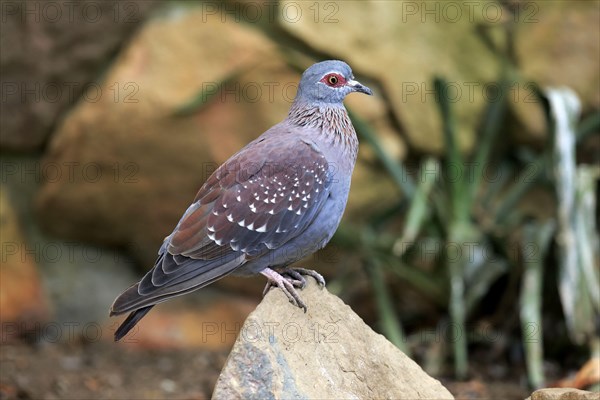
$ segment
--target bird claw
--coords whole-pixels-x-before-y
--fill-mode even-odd
[[[313,277],[321,287],[325,287],[325,280],[320,274],[312,270],[301,268],[286,268],[278,272],[266,267],[261,273],[268,279],[263,292],[264,297],[272,287],[279,287],[284,293],[292,304],[307,311],[307,307],[298,294],[295,288],[303,289],[306,285],[306,280],[305,275]]]
[[[287,268],[280,271],[279,272],[280,275],[294,286],[294,288],[304,289],[306,285],[306,279],[298,272],[291,268]]]
[[[304,288],[306,284],[306,280],[303,276],[310,276],[314,278],[317,282],[321,288],[325,287],[326,283],[322,275],[317,272],[313,270],[302,268],[287,268],[283,271],[286,272],[289,270],[296,274],[300,277],[304,284],[303,284],[302,288]]]

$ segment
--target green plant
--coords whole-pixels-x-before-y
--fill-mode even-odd
[[[455,373],[458,378],[466,377],[468,369],[468,355],[467,322],[495,282],[502,276],[520,284],[520,293],[511,304],[521,317],[522,339],[531,386],[538,387],[543,385],[542,281],[548,264],[549,250],[558,230],[569,229],[577,236],[579,246],[563,250],[577,253],[577,266],[568,266],[565,260],[557,260],[561,272],[558,284],[563,294],[563,304],[571,337],[575,343],[595,338],[590,322],[598,315],[597,257],[597,231],[591,222],[595,207],[590,201],[596,169],[581,168],[581,187],[587,188],[580,194],[562,184],[549,172],[565,165],[564,160],[551,157],[552,149],[548,149],[538,156],[513,159],[506,153],[493,153],[506,112],[506,103],[502,94],[499,100],[488,104],[485,118],[474,153],[468,156],[458,151],[452,106],[444,96],[446,82],[438,77],[435,82],[440,110],[444,124],[445,156],[439,160],[429,157],[422,162],[420,172],[411,177],[402,163],[391,158],[379,143],[375,132],[355,114],[351,116],[361,139],[371,145],[404,197],[400,205],[385,213],[387,224],[375,215],[367,227],[360,228],[344,226],[338,237],[338,242],[358,251],[373,284],[382,330],[387,337],[401,348],[406,349],[404,333],[385,274],[389,273],[408,284],[448,312],[456,336],[451,338]],[[583,208],[572,203],[567,222],[559,223],[556,216],[541,220],[533,219],[516,206],[534,188],[541,188],[549,192],[562,190],[570,193],[567,197],[587,205],[587,214],[581,215]],[[439,244],[440,262],[431,269],[421,268],[418,249],[432,242]],[[571,131],[573,145],[569,151],[573,152],[576,142],[600,126],[600,116],[593,115],[580,123],[577,132]],[[450,169],[473,169],[469,179],[445,179]],[[483,179],[483,168],[493,166],[500,172],[500,179],[488,182]],[[405,214],[403,230],[399,232],[392,230],[390,220],[401,219]],[[549,125],[555,127],[566,125],[553,117],[553,108],[547,108]],[[498,82],[503,94],[507,92],[512,82],[506,78]],[[526,173],[513,180],[506,178],[516,171]],[[567,114],[573,127],[576,120],[574,115]],[[559,210],[565,203],[558,195]],[[545,102],[546,97],[540,92],[540,99]],[[551,131],[556,137],[557,128]]]

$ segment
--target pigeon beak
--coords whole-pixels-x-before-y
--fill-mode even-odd
[[[371,89],[366,86],[363,85],[359,82],[351,79],[347,81],[347,85],[351,87],[356,92],[364,93],[368,95],[373,95],[373,93]]]

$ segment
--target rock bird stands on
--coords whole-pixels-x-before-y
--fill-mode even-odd
[[[303,275],[313,276],[321,285],[325,284],[323,277],[314,271],[298,268],[287,268],[290,264],[324,247],[336,231],[345,208],[358,149],[357,136],[342,102],[348,93],[359,92],[371,95],[372,91],[355,80],[349,66],[341,61],[324,61],[311,66],[303,73],[296,97],[285,120],[271,128],[246,146],[218,168],[202,186],[192,204],[186,211],[172,233],[164,240],[153,268],[138,282],[117,297],[110,310],[111,316],[132,312],[115,332],[115,340],[121,339],[156,304],[203,287],[229,274],[248,275],[260,273],[269,279],[264,293],[272,286],[278,286],[295,306],[307,309],[294,288],[303,288],[306,282]]]

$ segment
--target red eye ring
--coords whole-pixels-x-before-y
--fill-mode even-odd
[[[321,82],[327,85],[327,86],[337,88],[345,85],[346,83],[346,79],[342,76],[340,74],[334,73],[329,73],[324,76],[323,77],[320,81]]]

